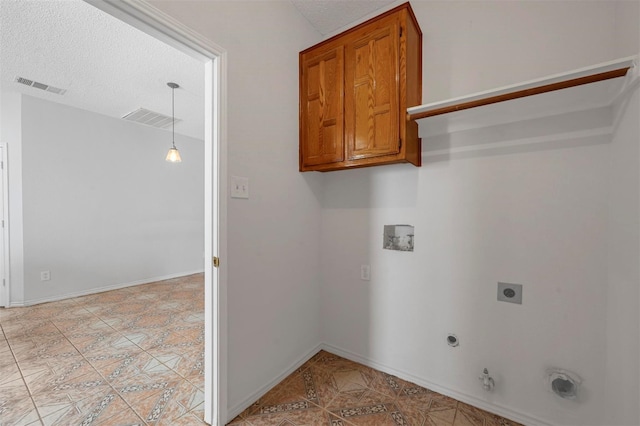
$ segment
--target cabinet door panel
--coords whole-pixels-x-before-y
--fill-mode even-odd
[[[397,82],[399,77],[398,52],[398,24],[391,24],[386,27],[365,35],[347,44],[345,55],[345,85],[347,90],[345,94],[345,131],[348,160],[397,154],[399,150],[399,138],[398,125],[399,115]]]
[[[301,150],[303,165],[308,166],[339,162],[344,160],[343,115],[344,106],[343,95],[344,90],[343,81],[343,69],[344,63],[342,46],[307,59],[302,63],[301,108],[302,119]]]

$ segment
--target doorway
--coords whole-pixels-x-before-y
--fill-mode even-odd
[[[205,205],[204,245],[205,309],[205,421],[213,425],[224,425],[227,419],[226,382],[226,332],[226,185],[226,53],[223,49],[207,40],[172,18],[143,3],[130,0],[84,0],[90,4],[124,22],[193,57],[202,61],[204,65],[205,95],[204,169],[205,173],[204,193]]]

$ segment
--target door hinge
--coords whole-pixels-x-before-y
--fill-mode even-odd
[[[212,261],[215,268],[218,268],[220,265],[220,260],[217,256],[213,256]]]

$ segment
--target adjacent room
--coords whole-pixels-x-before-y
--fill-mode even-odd
[[[203,353],[204,305],[203,253],[204,245],[204,66],[200,62],[84,2],[2,2],[2,139],[5,205],[3,263],[5,270],[0,322],[3,332],[0,424],[74,424],[96,417],[96,422],[114,416],[110,422],[131,420],[126,404],[169,393],[174,397],[161,414],[173,418],[192,410],[202,418],[204,380]],[[149,386],[148,379],[132,372],[149,370],[164,375],[164,386]],[[175,146],[181,155],[181,163],[165,161],[168,151]],[[61,388],[60,376],[70,379],[79,386]],[[176,401],[191,396],[190,404],[177,405]]]
[[[221,159],[219,305],[222,321],[220,424],[435,425],[563,425],[634,426],[640,424],[640,104],[639,94],[640,4],[637,0],[568,1],[411,0],[410,13],[401,1],[270,0],[266,1],[149,1],[121,3],[143,5],[171,26],[210,41],[223,49]],[[39,95],[13,90],[16,75],[6,75],[8,65],[40,56],[2,49],[1,147],[6,162],[4,271],[10,290],[0,311],[0,323],[6,336],[0,354],[37,354],[35,347],[11,348],[11,335],[28,336],[34,346],[51,322],[74,348],[86,343],[83,358],[110,387],[91,401],[69,390],[71,401],[42,401],[38,380],[26,369],[16,372],[34,408],[14,424],[76,424],[60,415],[76,409],[87,424],[200,424],[205,400],[214,400],[202,384],[212,374],[199,346],[207,320],[203,288],[204,200],[203,134],[186,132],[187,116],[205,115],[185,109],[204,89],[193,86],[167,51],[159,57],[178,74],[131,80],[122,92],[95,84],[105,98],[125,99],[124,91],[154,83],[150,103],[122,106],[128,112],[142,106],[169,116],[175,94],[176,141],[183,163],[165,163],[173,132],[123,121],[122,115],[62,104],[53,92]],[[612,68],[625,67],[622,74],[557,91],[431,116],[432,111],[489,96],[534,80],[553,84],[558,74],[577,78],[610,72]],[[346,129],[357,121],[361,104],[381,117],[371,140],[395,125],[402,130],[397,152],[377,165],[357,163],[380,146],[351,145]],[[18,49],[29,28],[6,31],[7,13],[52,8],[45,20],[62,22],[54,8],[78,2],[2,2],[2,43]],[[337,41],[345,31],[397,7],[404,11],[398,34],[381,24],[366,43]],[[377,86],[357,73],[383,73],[386,51],[378,40],[394,40],[389,46],[404,46],[398,63],[408,82]],[[89,358],[102,355],[84,338],[106,335],[106,345],[125,345],[117,364]],[[332,142],[304,145],[312,129],[305,122],[320,98],[324,116],[315,122]],[[160,371],[174,378],[132,393],[122,380]],[[59,317],[22,329],[21,309]],[[64,72],[55,82],[20,76],[74,93],[74,76]],[[95,27],[78,18],[62,25],[68,32]],[[134,60],[117,59],[125,75],[135,75]],[[352,82],[370,92],[359,98],[344,89]],[[87,52],[86,35],[71,43]],[[64,380],[54,367],[46,380]],[[174,93],[166,84],[173,81],[181,85]],[[35,34],[57,41],[59,34]],[[171,319],[170,329],[154,328]],[[113,376],[121,364],[124,378]],[[422,145],[408,143],[419,136]]]

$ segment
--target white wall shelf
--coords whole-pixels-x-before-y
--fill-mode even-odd
[[[420,136],[425,138],[467,130],[480,128],[593,109],[610,106],[638,79],[638,57],[628,57],[538,79],[455,98],[413,107],[407,109],[407,120],[416,120],[420,128]]]

